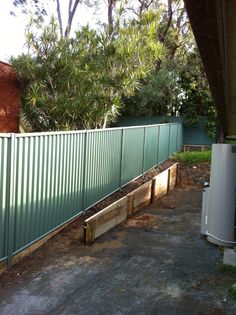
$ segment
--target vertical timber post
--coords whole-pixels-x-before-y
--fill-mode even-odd
[[[8,165],[8,187],[7,204],[8,214],[7,212],[8,218],[7,240],[7,260],[8,268],[11,269],[13,265],[13,252],[14,232],[14,228],[15,206],[15,178],[16,168],[15,161],[16,163],[15,155],[16,145],[15,134],[11,133],[9,143]]]
[[[134,195],[132,192],[126,196],[128,196],[128,203],[127,216],[128,218],[132,217],[134,208]]]
[[[156,201],[155,200],[156,195],[155,197],[156,183],[157,179],[155,176],[152,180],[151,193],[151,199],[150,203],[152,204]]]
[[[180,172],[179,167],[179,163],[177,163],[176,168],[176,178],[175,185],[176,187],[179,183],[179,170]]]
[[[171,171],[169,167],[168,172],[167,186],[167,193],[169,193],[170,189],[170,185],[171,175]]]

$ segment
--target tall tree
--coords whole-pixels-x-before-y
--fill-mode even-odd
[[[187,16],[184,7],[183,2],[179,0],[169,0],[165,2],[156,0],[155,1],[141,0],[140,5],[136,10],[138,19],[142,20],[143,11],[151,12],[155,8],[159,8],[153,12],[160,15],[157,31],[158,36],[156,40],[162,43],[166,49],[166,58],[156,62],[155,70],[141,82],[139,88],[134,95],[125,99],[126,106],[123,109],[123,115],[139,116],[152,115],[172,115],[181,114],[184,118],[186,124],[191,125],[198,124],[200,116],[205,116],[205,127],[209,135],[214,138],[217,124],[217,117],[213,102],[203,67],[196,46]]]
[[[180,113],[184,118],[185,124],[190,125],[194,125],[198,124],[200,116],[205,116],[205,127],[208,133],[212,138],[216,138],[216,128],[218,123],[217,114],[210,91],[209,86],[204,70],[199,53],[196,48],[193,51],[189,52],[186,58],[186,62],[179,73],[178,84],[180,91],[180,95],[178,100],[179,104],[179,109]]]
[[[107,123],[115,118],[122,105],[122,96],[133,94],[141,79],[145,77],[153,68],[153,59],[164,58],[165,51],[162,44],[155,42],[154,26],[157,20],[154,17],[147,19],[148,23],[142,25],[142,29],[135,23],[130,22],[127,26],[118,28],[115,36],[112,41],[108,30],[100,31],[91,30],[87,27],[77,31],[74,38],[58,38],[57,25],[54,21],[41,31],[40,23],[36,28],[34,24],[28,30],[27,42],[30,54],[20,56],[12,61],[24,83],[22,106],[23,113],[35,131],[50,130],[57,130],[106,127]]]

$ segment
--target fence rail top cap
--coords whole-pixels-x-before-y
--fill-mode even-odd
[[[0,138],[9,138],[13,136],[13,134],[16,138],[27,137],[46,136],[61,135],[74,134],[93,133],[107,131],[123,130],[130,129],[145,128],[149,128],[157,126],[172,125],[180,125],[183,123],[179,122],[174,122],[172,123],[156,124],[135,126],[119,127],[110,128],[98,129],[86,129],[82,130],[66,131],[60,131],[42,132],[22,133],[0,133]]]

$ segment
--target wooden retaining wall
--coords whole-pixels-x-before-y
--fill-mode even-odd
[[[125,220],[146,207],[168,193],[169,191],[173,190],[177,183],[178,177],[178,162],[170,167],[166,170],[154,177],[154,178],[120,199],[89,218],[85,220],[84,229],[84,242],[89,245],[93,243],[95,239]]]
[[[94,240],[128,218],[132,217],[136,213],[154,202],[174,188],[177,183],[178,177],[178,162],[156,176],[151,180],[136,189],[124,197],[118,200],[86,220],[84,224],[84,239],[86,244],[92,244]],[[24,257],[28,255],[37,249],[49,239],[58,233],[73,221],[77,219],[77,217],[61,226],[57,229],[50,233],[40,240],[13,257],[13,264],[18,263]],[[0,274],[8,269],[7,266],[7,261],[0,262]]]

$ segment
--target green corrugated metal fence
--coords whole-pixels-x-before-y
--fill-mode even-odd
[[[121,116],[115,124],[116,127],[144,125],[148,125],[157,124],[164,122],[173,123],[178,122],[183,124],[183,144],[196,145],[210,145],[216,142],[216,139],[210,137],[207,133],[205,126],[206,121],[206,117],[203,116],[199,117],[199,121],[196,125],[190,126],[186,125],[183,117],[179,116],[150,116],[130,117]]]
[[[85,210],[123,186],[149,169],[168,158],[172,153],[181,149],[182,141],[182,125],[178,123],[157,125],[68,132],[20,134],[0,134],[0,261],[7,260],[10,268],[13,256],[58,227],[75,217]]]

